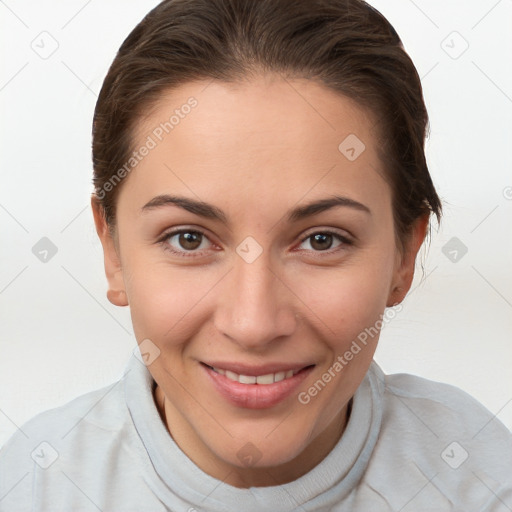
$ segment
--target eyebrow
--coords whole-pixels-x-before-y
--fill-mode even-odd
[[[158,195],[152,199],[141,208],[142,213],[155,209],[168,206],[177,206],[192,213],[201,217],[219,221],[225,224],[229,224],[226,214],[220,209],[215,206],[208,203],[181,196],[167,195]],[[287,219],[288,223],[296,222],[336,207],[348,207],[371,215],[371,210],[365,205],[348,197],[340,196],[333,196],[328,198],[317,200],[302,206],[297,207],[288,212]]]

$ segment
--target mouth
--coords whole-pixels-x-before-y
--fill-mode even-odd
[[[233,381],[243,384],[254,384],[267,385],[282,381],[290,378],[302,371],[315,365],[310,365],[297,369],[282,370],[275,372],[271,372],[264,374],[255,375],[255,374],[248,375],[244,374],[240,374],[230,370],[222,368],[211,366],[205,363],[201,363],[203,364],[215,372]]]
[[[314,364],[289,366],[281,365],[268,365],[264,367],[250,367],[233,364],[224,364],[220,363],[208,364],[201,361],[201,366],[205,371],[209,381],[220,395],[234,406],[255,409],[260,409],[272,407],[288,398],[299,385],[311,372],[315,366]]]

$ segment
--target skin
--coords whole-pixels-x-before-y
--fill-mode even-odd
[[[334,447],[347,425],[347,406],[370,366],[379,336],[375,336],[308,404],[299,403],[298,392],[307,391],[366,328],[374,325],[387,306],[400,303],[411,286],[416,255],[425,237],[429,217],[417,220],[402,252],[396,245],[390,188],[382,176],[371,115],[350,100],[310,80],[285,80],[276,75],[260,75],[242,83],[192,82],[166,93],[136,128],[136,147],[192,95],[199,103],[126,177],[118,194],[115,234],[111,237],[97,200],[91,200],[97,231],[103,245],[109,300],[119,306],[129,305],[137,342],[150,338],[161,353],[148,367],[157,384],[155,402],[170,434],[186,455],[207,474],[238,487],[277,485],[297,479],[318,464]],[[315,363],[314,370],[291,397],[273,407],[256,410],[238,407],[227,402],[211,385],[198,361],[225,360],[257,365],[270,361]],[[229,224],[199,216],[173,204],[143,211],[141,207],[160,194],[173,194],[209,203],[224,211]],[[346,206],[336,207],[292,223],[285,218],[291,209],[335,195],[344,196],[368,206],[370,213]],[[355,134],[367,147],[355,161],[349,161],[337,148],[349,134]],[[178,235],[157,241],[173,227],[205,232],[198,249],[191,248]],[[235,250],[250,235],[264,251],[254,262],[248,264]],[[249,441],[256,447],[261,457],[249,467],[236,454]],[[317,244],[311,235],[333,231],[353,242],[347,245],[335,236]],[[182,253],[196,253],[196,257],[184,257],[165,249],[165,244]]]

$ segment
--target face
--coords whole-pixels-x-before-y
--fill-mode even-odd
[[[242,83],[193,82],[165,94],[137,127],[135,148],[152,146],[124,181],[117,201],[115,242],[111,240],[96,206],[95,219],[104,248],[110,300],[119,305],[129,304],[136,338],[155,356],[148,368],[166,399],[165,416],[171,434],[183,451],[203,470],[223,480],[230,470],[232,485],[275,485],[278,481],[294,479],[311,469],[332,449],[345,427],[347,406],[372,361],[378,335],[368,337],[357,353],[352,343],[368,328],[377,324],[386,307],[401,301],[411,282],[415,255],[424,236],[425,224],[416,230],[405,256],[396,248],[390,188],[384,178],[371,117],[349,100],[310,80],[288,80],[268,75]],[[164,124],[177,109],[172,128]]]

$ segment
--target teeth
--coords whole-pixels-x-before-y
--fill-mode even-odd
[[[274,378],[275,380],[274,374],[266,374],[268,375],[257,376],[256,379],[256,383],[259,384],[270,384],[274,383]],[[241,383],[241,378],[240,381]]]
[[[278,382],[285,379],[286,375],[286,372],[282,371],[274,374],[274,382]]]
[[[300,370],[290,370],[286,372],[282,371],[270,374],[263,375],[259,376],[254,376],[240,375],[228,370],[226,370],[219,368],[213,367],[212,369],[216,372],[222,375],[225,375],[228,379],[239,382],[243,384],[271,384],[292,377],[296,373]]]
[[[239,378],[238,374],[235,373],[228,370],[225,371],[225,376],[230,379],[233,380],[238,381],[239,379],[237,378]],[[213,369],[216,371],[216,368]]]
[[[238,375],[238,381],[243,384],[255,384],[257,380],[257,377],[253,376]]]

